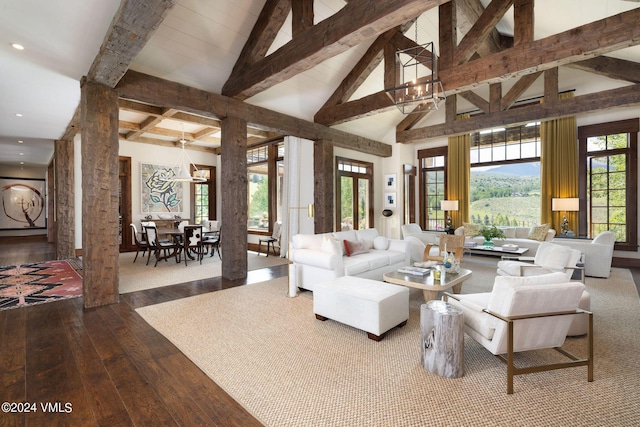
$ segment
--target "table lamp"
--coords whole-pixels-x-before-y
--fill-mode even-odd
[[[448,231],[452,230],[452,223],[451,216],[447,213],[450,211],[458,211],[458,200],[441,200],[441,210],[445,211],[446,221],[445,219],[446,230]]]
[[[552,211],[557,212],[572,212],[579,211],[579,198],[552,198]],[[567,218],[566,214],[564,214],[561,224],[561,234],[566,236],[569,232],[569,222]]]

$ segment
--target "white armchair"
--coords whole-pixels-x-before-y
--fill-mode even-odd
[[[585,273],[587,276],[594,277],[608,278],[610,274],[615,240],[615,234],[610,231],[605,231],[598,234],[592,241],[566,238],[557,238],[553,240],[553,243],[578,250],[584,254],[585,258]]]
[[[445,294],[448,301],[464,312],[465,332],[488,350],[507,364],[507,394],[513,394],[513,376],[523,374],[576,366],[588,366],[588,382],[593,381],[593,326],[592,313],[579,310],[578,305],[585,288],[584,284],[577,282],[569,282],[563,273],[554,273],[539,276],[521,277],[498,276],[495,280],[492,292],[472,294]],[[588,325],[588,358],[581,359],[561,349],[574,316],[586,316]],[[514,352],[553,348],[571,359],[571,361],[546,365],[519,367],[514,366]]]
[[[402,238],[407,240],[407,237],[414,237],[421,241],[426,245],[437,245],[439,241],[438,237],[438,233],[423,231],[419,225],[415,223],[408,224],[401,225]]]
[[[497,271],[498,275],[507,276],[529,276],[546,274],[556,272],[562,272],[567,276],[567,280],[570,280],[575,269],[582,269],[578,265],[582,255],[580,251],[567,247],[548,242],[541,242],[534,258],[526,257],[503,257],[503,260],[498,262],[497,267]],[[584,274],[582,278],[584,282]]]

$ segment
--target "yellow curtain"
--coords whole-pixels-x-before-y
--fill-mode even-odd
[[[448,138],[447,169],[447,200],[458,200],[458,211],[454,211],[450,212],[452,220],[452,226],[456,228],[469,221],[470,185],[470,138],[469,133]],[[459,115],[458,120],[470,117],[470,114]]]
[[[552,198],[578,198],[578,162],[577,125],[575,117],[558,119],[542,122],[540,127],[541,149],[541,223],[550,223],[552,228],[559,234],[563,215],[566,215],[569,222],[569,227],[578,235],[578,212],[552,212]],[[573,97],[573,93],[560,94],[560,99]]]

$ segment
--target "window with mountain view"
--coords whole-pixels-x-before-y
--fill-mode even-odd
[[[470,222],[488,225],[521,226],[530,226],[539,223],[541,202],[540,153],[539,122],[515,127],[494,129],[471,134],[471,145],[470,160],[471,164],[470,187]]]
[[[586,234],[591,238],[603,231],[610,230],[616,235],[616,249],[637,250],[637,202],[635,198],[637,186],[637,136],[639,124],[636,119],[580,127],[578,132],[580,147],[580,163],[587,167],[581,169],[581,182],[585,183],[581,189],[581,196],[587,199],[587,212],[581,212],[580,222],[586,224]]]

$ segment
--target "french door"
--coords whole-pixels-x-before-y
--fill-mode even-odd
[[[338,185],[336,209],[337,209],[336,224],[337,230],[352,230],[363,229],[373,227],[373,168],[373,164],[349,159],[337,158],[337,177],[336,181]]]

